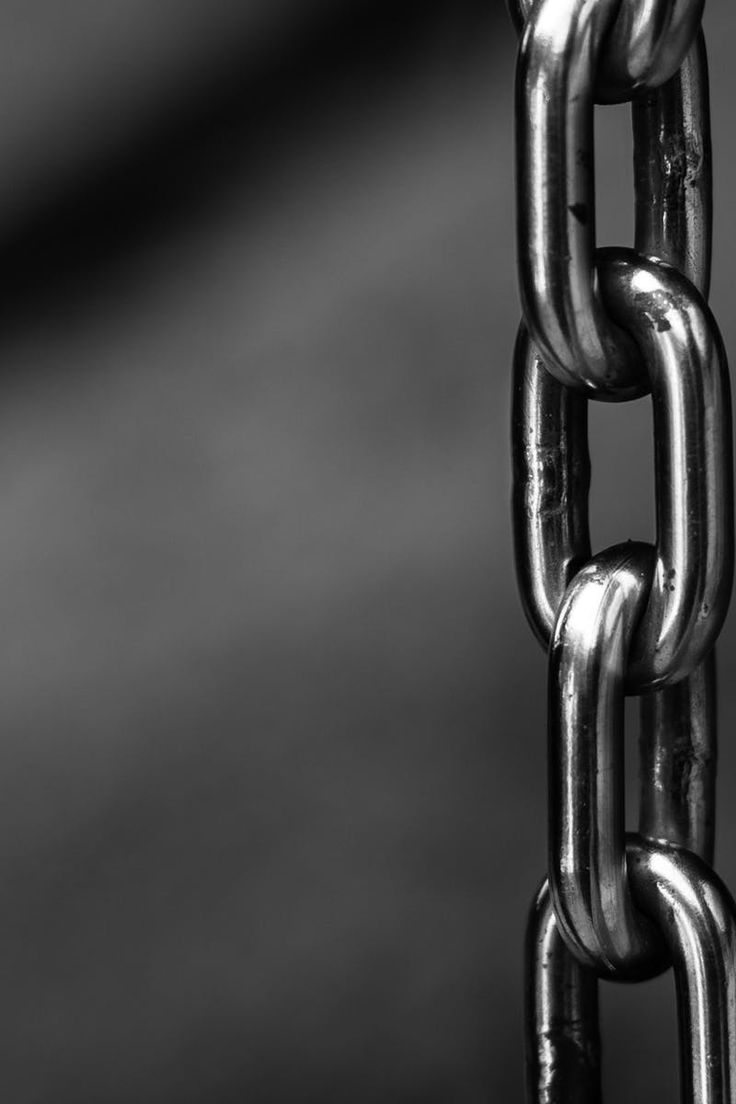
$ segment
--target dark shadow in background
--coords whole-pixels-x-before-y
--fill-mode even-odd
[[[147,239],[174,231],[212,203],[247,163],[254,198],[267,182],[270,169],[316,117],[324,125],[359,129],[366,110],[390,111],[391,95],[432,46],[441,43],[445,58],[483,41],[491,47],[494,27],[508,23],[504,6],[477,0],[395,0],[323,7],[306,6],[300,18],[284,25],[257,59],[244,43],[233,43],[230,55],[191,82],[163,111],[153,103],[150,116],[108,156],[83,163],[81,173],[59,193],[49,180],[46,194],[8,227],[0,217],[0,316],[4,340],[39,314],[64,313],[79,294],[101,293],[96,278],[100,270],[125,263]]]
[[[311,611],[316,624],[274,620],[270,641],[258,637],[248,622],[249,609],[242,608],[243,626],[218,652],[200,659],[183,687],[184,675],[173,672],[174,687],[157,686],[155,707],[144,701],[138,685],[131,696],[147,718],[136,721],[136,735],[150,751],[117,799],[109,798],[100,817],[85,819],[82,837],[51,836],[45,852],[37,847],[33,865],[24,858],[13,896],[14,976],[23,980],[18,1021],[34,1030],[18,1030],[30,1055],[43,1050],[45,1006],[39,1014],[34,981],[46,1002],[55,977],[85,959],[73,981],[58,981],[63,1010],[72,1005],[85,1023],[74,1023],[75,1011],[65,1011],[57,1037],[46,1043],[51,1052],[47,1092],[56,1101],[83,1101],[92,1090],[99,1101],[125,1099],[116,1070],[130,1068],[147,1095],[133,1098],[181,1104],[185,1101],[276,1103],[288,1100],[304,1104],[349,1096],[356,1102],[382,1099],[381,1084],[394,1085],[386,1104],[438,1104],[449,1099],[476,1104],[476,1087],[506,1078],[510,1086],[522,1086],[518,1052],[507,1062],[507,1050],[522,1048],[515,1018],[508,1015],[498,977],[489,986],[490,957],[473,949],[491,940],[493,898],[498,892],[489,876],[486,851],[491,832],[475,830],[474,813],[466,813],[466,802],[490,824],[492,808],[484,790],[482,802],[467,801],[468,746],[483,748],[490,763],[494,749],[486,737],[491,702],[487,675],[489,618],[486,592],[479,601],[476,580],[452,568],[453,578],[467,600],[467,607],[449,595],[436,597],[435,568],[445,574],[440,549],[438,564],[423,570],[412,556],[384,581],[380,560],[377,577],[337,595],[334,625],[332,609]],[[198,216],[234,188],[251,198],[254,225],[267,209],[270,173],[313,128],[328,149],[330,131],[361,149],[363,122],[382,117],[390,128],[394,103],[402,87],[412,87],[416,68],[445,65],[439,84],[461,81],[464,58],[482,59],[481,73],[492,72],[495,26],[503,26],[504,46],[515,41],[500,3],[493,12],[482,0],[410,0],[401,3],[357,3],[286,29],[256,66],[244,63],[248,44],[234,42],[230,57],[193,81],[174,104],[154,105],[131,139],[128,130],[113,155],[82,160],[78,177],[59,194],[50,178],[44,200],[30,205],[24,216],[0,233],[3,262],[0,344],[39,329],[40,322],[74,314],[82,331],[97,319],[102,298],[115,315],[116,271],[135,268],[146,245],[197,223]],[[374,492],[391,504],[391,489],[373,476],[375,454],[411,444],[412,425],[419,427],[419,446],[439,455],[437,472],[420,464],[417,490],[443,474],[445,431],[426,424],[428,409],[441,409],[441,423],[457,433],[457,422],[448,413],[445,388],[429,385],[427,346],[441,347],[428,322],[429,306],[437,297],[424,293],[413,266],[408,270],[420,293],[413,309],[392,270],[381,281],[385,298],[354,320],[366,327],[367,360],[381,358],[380,370],[391,384],[383,386],[373,365],[363,378],[363,361],[356,365],[351,335],[339,333],[338,348],[308,351],[301,346],[295,363],[280,345],[273,355],[279,359],[263,375],[284,383],[285,402],[271,411],[265,384],[261,420],[264,432],[289,430],[295,438],[312,434],[326,454],[325,468],[335,462],[351,498],[364,499],[369,516]],[[164,588],[181,550],[165,531],[156,555],[144,548],[138,576],[127,545],[156,527],[156,514],[178,499],[187,511],[186,484],[203,462],[197,439],[217,434],[208,393],[229,385],[222,366],[201,358],[181,384],[177,400],[192,418],[172,446],[165,417],[139,436],[125,432],[111,444],[113,476],[108,475],[105,509],[121,526],[106,583],[129,577],[134,587],[160,574]],[[182,974],[185,980],[208,968],[204,948],[217,959],[222,947],[209,929],[208,913],[226,886],[222,910],[230,922],[229,895],[234,887],[244,900],[238,906],[248,918],[250,893],[259,892],[256,875],[261,868],[275,871],[257,905],[268,914],[266,948],[247,979],[241,956],[254,955],[246,926],[238,929],[236,961],[227,963],[227,975],[240,971],[230,1003],[197,990],[184,998],[198,1013],[193,1024],[180,1026],[182,1041],[163,1081],[156,1066],[148,1072],[140,1038],[156,1034],[154,1019],[169,1015],[176,1021],[176,979],[155,974],[152,997],[146,997],[151,944],[156,964],[171,957],[159,950],[184,938]],[[261,771],[254,767],[248,724],[257,729],[263,747],[277,756],[280,738],[300,737],[285,757],[283,771],[301,801],[301,775],[316,765],[318,774],[305,792],[307,852],[303,857],[300,838],[283,872],[283,857],[291,846],[290,814],[298,829],[301,813],[289,809],[289,795],[273,784],[269,757]],[[226,523],[237,517],[244,531],[258,528],[258,502],[248,502],[248,471],[241,470],[220,515],[206,518],[192,543],[204,540],[203,558],[216,569],[216,546],[236,540]],[[335,380],[317,375],[331,355],[343,401],[329,425],[307,426],[288,372],[305,377],[318,402],[335,391]],[[418,693],[412,683],[431,678],[418,663],[403,654],[413,652],[415,634],[424,650],[428,636],[435,641],[438,667],[454,687],[449,702],[421,692],[421,709],[411,704]],[[168,371],[165,390],[183,365],[164,353],[136,363],[131,385],[141,384],[131,422],[150,414],[151,397],[146,389],[146,372]],[[82,542],[78,577],[59,555],[59,587],[80,577],[80,598],[71,604],[84,607],[89,591],[86,572],[104,567],[105,542]],[[305,954],[304,975],[289,977],[286,987],[279,971],[285,948],[277,943],[280,924],[309,947],[314,921],[320,950]],[[463,1050],[475,1054],[472,1070],[465,1061],[441,1085],[432,1071],[432,1053],[444,1055],[451,1044],[441,1030],[446,1016]],[[348,775],[362,775],[370,813],[366,829],[354,830],[355,800],[345,811],[340,804],[351,791],[339,782],[342,761],[349,762]],[[125,419],[106,380],[99,402],[82,421],[77,436],[84,441],[96,416],[109,431]],[[434,802],[434,783],[417,770],[416,756],[431,757],[436,744],[458,769],[462,781],[442,775],[436,783],[440,801]],[[98,633],[120,638],[122,651],[135,646],[125,628],[129,610],[115,611],[107,620],[103,602],[88,645],[94,651]],[[103,441],[82,452],[75,477],[81,483],[93,471],[111,466]],[[96,532],[98,498],[81,488],[77,513],[67,524]],[[225,392],[220,401],[226,410],[232,400],[240,441],[254,399],[242,391]],[[326,522],[321,555],[340,558],[340,501],[329,506],[339,517]],[[41,369],[30,359],[30,373],[46,371],[48,380],[59,364],[77,363],[55,345],[56,329],[50,324],[50,353]],[[345,879],[345,894],[355,902],[343,935],[334,933],[335,915],[329,904],[337,886],[338,908]],[[316,854],[317,912],[301,920],[293,896],[303,890],[311,900],[312,852]],[[409,639],[398,643],[396,674],[384,660],[396,610]],[[114,700],[93,711],[90,726],[103,735],[118,711]],[[104,1044],[89,1047],[89,1062],[78,1060],[85,1036],[99,1018],[104,1024]],[[376,343],[376,326],[395,309],[401,324],[390,327],[390,340],[398,342],[397,360],[388,341]],[[80,722],[73,709],[53,720],[53,736],[64,748],[66,731]],[[405,779],[416,780],[419,804],[433,810],[418,816],[401,794]],[[325,795],[329,807],[310,838],[310,798]],[[410,909],[407,944],[391,936],[393,914]],[[485,364],[471,350],[490,347],[486,337],[474,344],[462,328],[463,345],[486,382]],[[499,943],[517,975],[521,944],[504,938]],[[156,469],[166,452],[185,459],[181,472],[173,463],[169,480]],[[66,520],[54,529],[53,518],[40,541],[54,553]],[[252,557],[253,586],[264,585],[257,577],[259,560],[246,535],[242,539],[243,560]],[[443,380],[458,375],[457,357],[438,355]],[[411,452],[398,450],[391,483],[403,468],[413,472]],[[255,366],[239,348],[238,378],[247,378]],[[370,766],[377,746],[385,748],[389,772]],[[437,969],[451,978],[441,1001],[435,1001]],[[249,1036],[255,1023],[270,1042],[263,1054]],[[471,281],[462,262],[457,266],[462,303],[468,299],[466,284]],[[38,399],[53,407],[52,418],[65,423],[65,412],[52,396]],[[48,465],[63,471],[67,437]],[[363,895],[376,870],[378,886],[389,885],[364,902]],[[472,228],[486,272],[487,239]],[[478,142],[477,180],[486,166],[484,139]],[[404,1061],[404,1050],[420,1054],[421,1073]],[[368,926],[356,949],[352,942],[352,924]],[[231,578],[206,578],[213,591],[229,587]],[[111,325],[104,340],[125,346],[119,330]],[[299,560],[305,537],[298,533],[289,555]],[[315,469],[315,492],[322,497],[331,493]],[[354,448],[333,432],[345,421]],[[379,936],[385,924],[390,932],[377,948],[372,932],[374,919]],[[273,487],[274,509],[285,512],[277,481]],[[341,842],[356,853],[348,865],[338,852]],[[275,433],[266,460],[275,460],[281,437]],[[268,717],[278,701],[277,731],[269,732]],[[404,871],[408,863],[421,887],[416,894]],[[385,1007],[386,976],[389,990],[405,994]],[[378,212],[387,226],[396,212],[383,206]],[[202,926],[204,947],[186,934]],[[395,699],[381,688],[387,683],[401,686]],[[408,885],[406,899],[396,900],[395,885]],[[243,1020],[240,999],[248,999],[250,1020]],[[430,237],[434,229],[433,214],[421,224]],[[98,362],[93,355],[80,360],[93,372]],[[463,790],[459,807],[444,795]],[[476,296],[486,296],[482,281],[474,278]],[[392,817],[399,820],[398,843],[392,833]],[[335,822],[329,803],[333,796],[338,805]],[[416,397],[423,390],[428,399],[426,409]],[[14,1062],[23,1077],[24,1054]],[[305,1005],[294,1018],[295,997]],[[402,1024],[402,1036],[396,1039],[394,1020]],[[66,1030],[75,1047],[61,1044]],[[437,150],[438,164],[446,160],[446,150]],[[311,453],[301,458],[297,461],[309,468]],[[418,124],[427,106],[418,102]],[[391,533],[385,532],[385,548],[391,550]],[[178,599],[185,605],[188,597],[183,587]],[[398,780],[396,811],[391,801]],[[34,589],[32,564],[27,588]],[[488,1022],[495,1023],[493,1038],[489,1038]],[[249,664],[257,674],[249,685]],[[42,562],[37,576],[49,575]],[[134,978],[130,989],[118,982]],[[484,546],[482,571],[488,575]],[[274,539],[267,524],[266,541]],[[457,958],[465,972],[454,969]],[[333,527],[339,532],[333,548]],[[463,452],[468,441],[460,434]],[[449,964],[442,959],[451,948]]]

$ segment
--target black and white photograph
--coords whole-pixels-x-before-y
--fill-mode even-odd
[[[716,0],[0,0],[0,1100],[12,1104],[736,1104],[736,618],[729,607],[735,565],[731,362],[736,364],[736,7]]]

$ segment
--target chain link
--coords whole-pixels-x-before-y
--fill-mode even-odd
[[[512,425],[514,542],[522,601],[534,633],[549,650],[549,870],[530,915],[526,955],[528,1100],[548,1104],[590,1104],[601,1100],[597,978],[637,981],[672,965],[677,979],[682,1098],[688,1104],[736,1102],[736,906],[712,870],[715,810],[716,716],[714,643],[726,614],[733,577],[733,502],[729,381],[723,343],[707,302],[711,246],[711,172],[707,69],[699,0],[508,0],[522,37],[517,68],[518,253],[523,319],[515,347]],[[657,532],[655,547],[631,542],[592,556],[588,519],[587,399],[624,402],[651,391],[653,401]],[[632,100],[636,248],[595,250],[593,103]],[[639,834],[625,834],[623,739],[624,693],[641,694]]]
[[[658,88],[677,72],[700,24],[704,0],[630,0],[624,3],[618,0],[613,25],[606,34],[603,53],[596,70],[595,96],[598,103],[628,102],[634,95]],[[522,32],[534,6],[534,0],[509,0],[510,15],[518,31]]]

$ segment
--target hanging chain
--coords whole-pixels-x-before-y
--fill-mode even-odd
[[[682,1099],[688,1104],[736,1104],[736,906],[713,870],[716,733],[714,642],[722,626],[731,592],[734,553],[730,397],[726,359],[717,325],[707,305],[711,243],[711,171],[707,70],[699,0],[510,0],[511,13],[522,36],[517,71],[518,256],[523,319],[514,354],[513,444],[515,549],[522,601],[535,634],[549,650],[549,869],[533,907],[527,938],[527,1068],[529,1100],[535,1104],[593,1104],[601,1099],[597,979],[642,980],[673,967],[677,983]],[[588,524],[587,400],[624,401],[651,393],[655,444],[656,544],[628,542],[592,556]],[[594,102],[632,102],[635,200],[635,248],[595,249]],[[625,833],[623,749],[624,697],[641,695],[641,792],[639,833]]]

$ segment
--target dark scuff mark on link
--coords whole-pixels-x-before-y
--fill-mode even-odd
[[[662,137],[661,154],[663,170],[663,178],[667,183],[669,192],[673,192],[681,188],[699,186],[704,166],[704,155],[701,141],[698,136],[692,133],[680,134],[668,133]]]
[[[587,204],[580,202],[568,206],[568,208],[575,218],[583,225],[587,225],[588,219],[588,209]]]
[[[542,1033],[538,1055],[539,1070],[543,1073],[541,1086],[548,1088],[553,1085],[559,1089],[565,1087],[569,1092],[573,1085],[576,1093],[575,1099],[586,1099],[592,1101],[600,1101],[600,1042],[597,1035],[591,1039],[589,1025],[583,1025],[580,1020],[556,1017],[550,1029]]]

